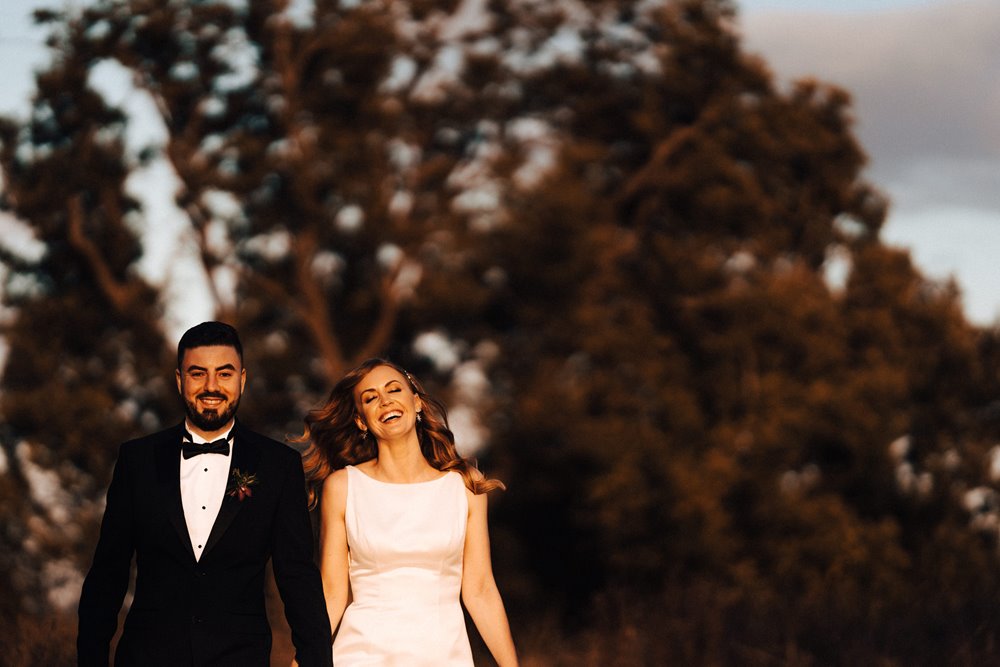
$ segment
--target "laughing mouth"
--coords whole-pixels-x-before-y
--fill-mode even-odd
[[[397,410],[393,410],[380,417],[380,423],[389,423],[394,421],[402,417],[402,411]]]

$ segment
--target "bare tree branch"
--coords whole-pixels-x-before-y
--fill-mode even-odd
[[[312,263],[316,254],[317,242],[313,230],[307,230],[295,237],[293,248],[293,256],[295,264],[295,280],[301,296],[299,314],[311,334],[323,360],[327,378],[330,382],[335,382],[345,370],[345,361],[341,345],[336,334],[334,324],[330,316],[327,300],[312,271]]]
[[[92,271],[100,290],[119,314],[126,314],[137,295],[137,289],[116,279],[100,249],[86,234],[84,227],[85,212],[81,194],[76,194],[68,201],[68,239],[71,245],[82,257]]]
[[[382,353],[389,341],[395,328],[402,301],[402,294],[397,285],[398,276],[403,263],[399,262],[381,281],[380,290],[382,306],[377,319],[366,339],[366,344],[359,352],[357,361],[376,356]]]

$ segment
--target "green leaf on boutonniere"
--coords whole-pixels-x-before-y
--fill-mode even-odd
[[[252,496],[252,492],[250,487],[256,485],[258,481],[255,473],[242,473],[239,468],[234,468],[231,475],[230,483],[227,489],[227,495],[235,497],[240,501]]]

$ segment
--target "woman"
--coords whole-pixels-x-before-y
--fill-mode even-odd
[[[348,373],[333,389],[325,405],[307,415],[303,441],[309,441],[304,460],[312,507],[316,505],[317,487],[321,485],[320,564],[331,627],[336,628],[332,657],[338,667],[365,665],[473,665],[459,595],[499,667],[517,666],[517,658],[503,603],[493,577],[489,550],[486,491],[504,487],[498,480],[486,480],[476,468],[458,455],[442,404],[426,394],[408,372],[386,360],[372,358]]]

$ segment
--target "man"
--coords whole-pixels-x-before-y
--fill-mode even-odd
[[[231,325],[207,321],[188,330],[178,343],[176,381],[187,411],[184,424],[122,444],[107,496],[107,503],[92,567],[84,582],[79,608],[78,664],[108,666],[111,641],[129,581],[132,555],[137,558],[134,596],[115,655],[115,666],[268,666],[272,638],[265,611],[265,566],[269,557],[301,667],[331,665],[331,633],[318,570],[313,560],[313,542],[300,457],[294,449],[246,429],[235,417],[246,380],[239,337]]]

